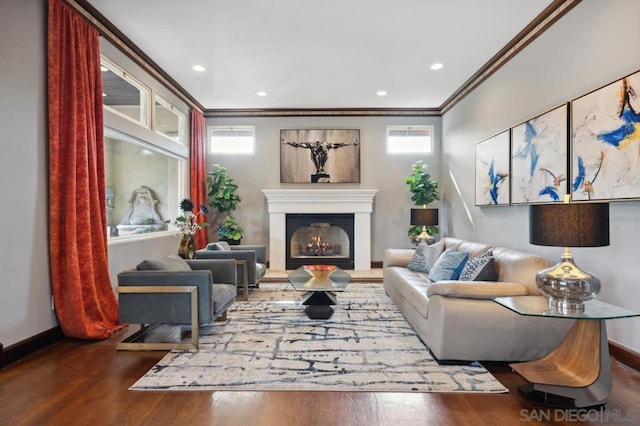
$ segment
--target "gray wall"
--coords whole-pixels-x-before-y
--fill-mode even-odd
[[[5,347],[54,327],[57,323],[51,307],[52,302],[49,269],[48,245],[47,104],[46,77],[46,1],[3,0],[0,4],[0,51],[2,55],[0,62],[0,128],[2,132],[2,154],[0,158],[0,182],[2,205],[0,212],[0,233],[2,237],[0,248],[0,273],[2,277],[0,288],[0,341]]]
[[[379,191],[374,199],[374,209],[372,219],[372,261],[382,261],[384,249],[388,247],[409,247],[409,241],[406,234],[409,223],[409,211],[412,205],[408,188],[403,178],[411,173],[411,164],[418,160],[424,160],[428,165],[433,178],[440,180],[440,117],[260,117],[256,118],[207,118],[206,126],[245,125],[254,125],[256,129],[256,147],[254,155],[207,155],[207,170],[211,170],[216,163],[227,166],[230,175],[239,186],[238,192],[243,201],[234,215],[245,228],[243,243],[268,243],[268,217],[266,201],[261,189],[354,189],[375,189]],[[306,128],[360,128],[361,144],[361,175],[359,184],[280,184],[280,129],[302,129]],[[431,156],[401,155],[390,155],[386,153],[386,125],[434,125],[435,152]]]
[[[477,142],[570,100],[640,69],[640,58],[631,46],[637,38],[637,17],[640,13],[640,2],[633,0],[585,0],[575,8],[461,102],[443,116],[443,157],[442,180],[446,195],[445,205],[449,235],[510,247],[540,254],[556,264],[562,249],[533,246],[528,243],[528,206],[474,208],[474,151]],[[577,264],[592,272],[602,280],[603,288],[598,299],[637,311],[640,299],[640,287],[638,283],[637,241],[640,236],[640,224],[637,220],[640,202],[611,203],[611,243],[609,247],[572,249]],[[609,339],[640,352],[640,318],[608,321]],[[455,184],[461,189],[458,194]]]

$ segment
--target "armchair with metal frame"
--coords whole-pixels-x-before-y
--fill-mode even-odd
[[[238,300],[244,301],[248,300],[248,292],[250,287],[259,288],[259,283],[266,271],[266,245],[230,245],[225,242],[209,243],[206,248],[196,251],[196,259],[235,259],[237,267],[237,284],[242,286],[242,294],[238,296]]]
[[[165,350],[169,349],[198,350],[199,325],[210,323],[217,319],[225,320],[227,308],[236,300],[237,291],[236,272],[236,263],[232,260],[183,260],[170,257],[166,259],[147,260],[138,265],[137,269],[121,272],[118,276],[119,322],[142,325],[140,330],[118,343],[117,350]],[[172,337],[174,341],[167,342],[167,337]]]

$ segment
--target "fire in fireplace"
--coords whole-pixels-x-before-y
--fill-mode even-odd
[[[302,265],[323,264],[335,265],[345,269],[353,269],[354,261],[353,252],[354,214],[286,214],[286,220],[287,240],[286,269],[294,269]]]

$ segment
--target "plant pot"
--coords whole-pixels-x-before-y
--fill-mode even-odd
[[[241,239],[234,240],[230,239],[226,239],[222,238],[221,241],[225,241],[226,242],[230,245],[240,245],[241,243]]]

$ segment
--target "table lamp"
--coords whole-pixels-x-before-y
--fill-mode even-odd
[[[549,306],[552,310],[563,313],[575,313],[584,312],[584,302],[595,298],[600,290],[600,280],[592,274],[577,267],[571,254],[570,247],[596,247],[609,245],[609,203],[569,203],[567,199],[564,203],[555,203],[535,205],[530,206],[530,243],[535,245],[564,247],[563,252],[559,263],[550,268],[539,271],[536,276],[536,283],[541,293],[549,297]]]
[[[427,226],[434,226],[438,225],[438,209],[416,208],[411,208],[411,218],[410,222],[412,226],[413,225],[422,226],[422,231],[416,238],[420,240],[425,240],[428,242],[432,237],[427,231]]]

